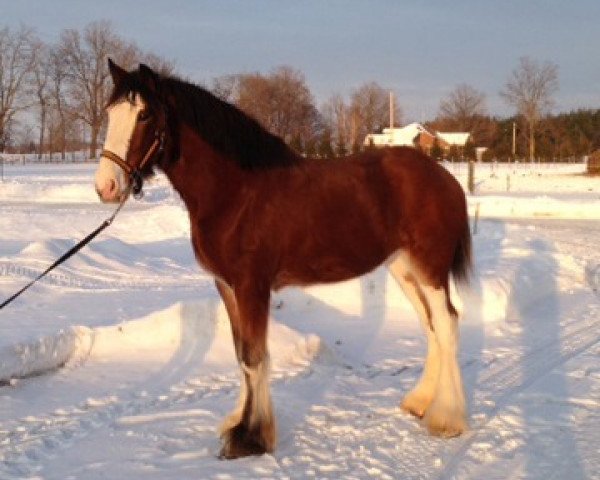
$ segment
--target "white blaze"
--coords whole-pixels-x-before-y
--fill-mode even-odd
[[[123,159],[126,159],[131,139],[136,123],[138,114],[145,107],[142,101],[137,94],[132,102],[128,100],[124,100],[111,106],[107,109],[108,117],[108,125],[106,137],[103,149],[113,152]],[[103,157],[100,160],[95,177],[96,188],[100,192],[104,189],[107,184],[112,180],[116,182],[118,194],[120,195],[126,185],[125,173],[115,162]]]

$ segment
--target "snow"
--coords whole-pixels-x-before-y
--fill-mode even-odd
[[[470,286],[452,292],[462,314],[460,359],[469,400],[471,429],[459,438],[447,440],[430,437],[417,420],[399,411],[399,401],[421,375],[425,344],[414,313],[384,269],[378,269],[365,277],[340,284],[281,291],[272,300],[269,342],[273,364],[272,389],[278,423],[279,445],[274,454],[232,461],[219,461],[218,424],[236,403],[239,376],[226,314],[209,277],[197,268],[189,242],[188,214],[161,175],[147,185],[144,200],[129,202],[112,226],[90,245],[0,313],[0,479],[384,478],[491,479],[600,478],[600,257],[597,246],[600,235],[600,178],[583,176],[584,165],[549,166],[513,165],[476,165],[476,193],[467,197],[474,229],[475,272]],[[6,165],[0,188],[0,298],[6,298],[111,214],[112,207],[99,204],[92,186],[94,165],[14,165]],[[446,165],[465,186],[467,169],[463,163]]]
[[[395,128],[384,128],[381,134],[368,134],[365,138],[364,145],[368,145],[372,144],[378,146],[414,146],[414,141],[419,134],[425,133],[432,137],[432,134],[425,127],[418,123],[412,123],[403,127]],[[433,135],[435,135],[447,145],[464,146],[469,138],[470,134],[462,132],[434,132]]]
[[[368,134],[365,139],[364,144],[367,145],[371,144],[379,146],[414,146],[414,139],[421,133],[428,132],[420,123],[412,123],[400,128],[384,128],[382,134]]]
[[[437,137],[441,139],[445,144],[452,146],[465,146],[471,134],[467,132],[436,132]]]

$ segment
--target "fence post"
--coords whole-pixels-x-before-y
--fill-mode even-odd
[[[473,194],[475,189],[474,180],[475,161],[469,160],[468,163],[468,189],[470,194]]]

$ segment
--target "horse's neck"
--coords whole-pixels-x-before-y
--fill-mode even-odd
[[[179,194],[190,212],[196,217],[210,215],[212,209],[218,208],[220,202],[224,200],[231,192],[238,188],[242,181],[243,173],[240,168],[231,161],[224,157],[187,126],[183,126],[180,135],[180,157],[164,170],[174,188]]]

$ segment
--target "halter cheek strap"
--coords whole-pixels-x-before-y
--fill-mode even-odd
[[[153,158],[155,154],[162,152],[164,145],[164,131],[159,131],[157,130],[155,134],[155,139],[138,166],[134,168],[126,161],[114,152],[105,149],[101,151],[101,156],[106,158],[116,163],[128,175],[131,186],[131,190],[135,198],[139,198],[143,195],[142,191],[143,183],[141,172],[148,162]]]

